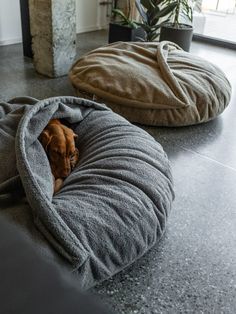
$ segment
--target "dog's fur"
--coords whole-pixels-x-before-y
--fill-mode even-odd
[[[40,135],[39,139],[45,150],[47,154],[51,168],[51,170],[55,180],[54,187],[54,193],[58,192],[62,185],[64,180],[71,172],[75,167],[78,162],[79,154],[78,150],[75,146],[75,140],[77,136],[72,130],[63,124],[57,119],[52,119],[48,124]]]

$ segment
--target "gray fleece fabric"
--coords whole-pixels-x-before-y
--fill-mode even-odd
[[[40,101],[26,97],[12,100],[8,103],[0,102],[0,214],[12,219],[19,224],[42,246],[46,247],[48,257],[57,256],[61,262],[71,268],[78,278],[80,286],[88,288],[120,271],[140,257],[162,236],[166,225],[166,221],[174,195],[171,172],[168,159],[162,148],[148,133],[133,125],[101,104],[75,97],[58,97]],[[51,118],[65,119],[79,136],[76,145],[80,152],[79,164],[65,181],[59,193],[53,196],[53,181],[47,157],[38,137]]]

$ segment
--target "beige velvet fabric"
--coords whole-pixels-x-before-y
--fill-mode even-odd
[[[97,49],[80,58],[73,66],[70,71],[69,76],[77,95],[103,102],[130,121],[147,125],[170,126],[181,126],[195,124],[207,121],[219,115],[229,103],[231,94],[231,86],[224,74],[218,67],[198,57],[183,51],[176,45],[170,42],[152,43],[132,43],[118,42]]]

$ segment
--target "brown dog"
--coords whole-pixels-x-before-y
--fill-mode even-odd
[[[61,123],[58,119],[52,119],[48,124],[40,135],[39,139],[45,150],[47,154],[50,164],[52,173],[55,179],[54,184],[54,193],[58,192],[61,187],[63,183],[63,179],[67,177],[75,167],[78,161],[79,154],[78,150],[75,146],[75,140],[78,136],[69,128]]]

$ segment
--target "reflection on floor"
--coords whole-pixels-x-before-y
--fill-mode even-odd
[[[199,55],[215,63],[224,70],[232,84],[233,92],[231,103],[228,109],[218,118],[211,122],[196,126],[180,128],[168,128],[146,127],[144,128],[161,143],[168,154],[172,164],[175,186],[176,197],[169,220],[168,228],[162,240],[147,254],[128,269],[92,290],[119,313],[223,313],[236,313],[236,159],[236,55],[234,51],[194,42],[192,46],[192,53]],[[0,47],[0,98],[7,100],[12,97],[22,95],[28,95],[38,98],[42,98],[58,95],[72,95],[73,91],[66,77],[55,79],[49,79],[35,73],[31,61],[23,58],[21,44],[5,47]],[[78,56],[107,42],[107,33],[102,31],[80,35]]]

